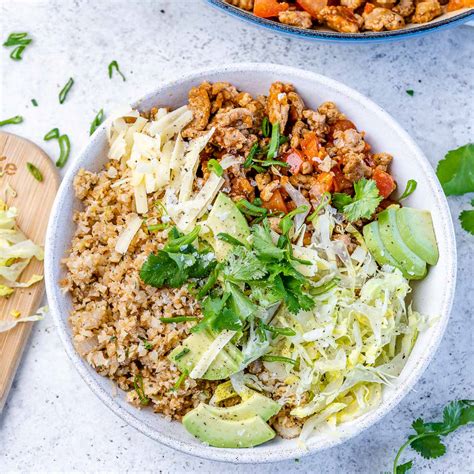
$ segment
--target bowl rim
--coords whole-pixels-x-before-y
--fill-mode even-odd
[[[329,439],[321,446],[310,447],[306,449],[297,446],[288,448],[280,446],[276,449],[267,448],[225,449],[190,443],[172,438],[155,430],[150,426],[134,416],[118,404],[113,395],[100,386],[88,372],[88,365],[75,350],[69,332],[68,321],[61,318],[60,301],[64,296],[55,279],[54,272],[56,260],[61,261],[54,256],[57,243],[56,228],[61,225],[62,208],[64,199],[72,192],[72,181],[90,153],[97,154],[94,150],[102,133],[106,133],[109,119],[99,127],[70,166],[59,188],[49,219],[45,247],[45,283],[48,301],[56,328],[69,358],[87,385],[107,407],[127,423],[142,433],[166,446],[204,459],[234,463],[261,463],[274,462],[303,457],[338,445],[354,437],[386,416],[410,391],[421,376],[432,359],[441,341],[448,322],[453,301],[456,281],[456,250],[454,229],[447,201],[445,196],[430,164],[422,152],[408,134],[387,112],[368,98],[348,86],[319,74],[288,66],[268,63],[237,63],[211,68],[203,68],[163,83],[135,102],[131,107],[136,107],[160,94],[162,90],[190,80],[204,79],[215,74],[236,73],[270,73],[274,75],[292,75],[305,80],[321,83],[363,104],[368,111],[384,118],[388,125],[411,146],[413,155],[436,193],[447,251],[445,297],[440,309],[440,316],[434,333],[427,346],[428,351],[419,360],[396,395],[389,401],[381,404],[377,409],[367,414],[363,422],[343,436]]]
[[[474,8],[441,20],[435,22],[431,21],[414,27],[390,31],[354,33],[342,33],[334,31],[326,31],[309,29],[305,29],[280,23],[270,19],[257,17],[251,13],[237,7],[229,4],[223,0],[206,0],[211,6],[240,20],[287,36],[300,38],[306,40],[328,42],[365,43],[373,43],[395,41],[421,36],[433,32],[447,29],[467,22],[474,18]]]

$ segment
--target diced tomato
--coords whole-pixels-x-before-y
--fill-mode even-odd
[[[318,157],[319,147],[320,149],[320,143],[318,138],[314,131],[306,133],[301,141],[301,147],[307,159],[311,160],[316,157]]]
[[[334,133],[337,131],[344,131],[349,129],[353,129],[357,130],[355,125],[350,120],[344,119],[340,119],[342,120],[337,120],[335,123],[330,126],[329,132],[328,134],[331,139],[334,137]]]
[[[374,5],[370,3],[366,3],[365,7],[364,8],[364,13],[367,14],[371,13],[374,9],[375,7]]]
[[[469,7],[474,7],[474,0],[450,0],[447,7],[447,11],[449,12],[457,10],[462,8]]]
[[[317,182],[319,189],[322,195],[325,192],[332,192],[334,187],[334,175],[330,172],[321,172],[317,177]]]
[[[289,164],[289,168],[290,172],[294,175],[299,173],[302,165],[304,161],[302,154],[299,150],[291,149],[284,155],[284,161]]]
[[[262,18],[266,18],[277,17],[280,12],[285,11],[289,8],[288,3],[284,2],[279,2],[276,0],[255,0],[254,4],[253,13],[257,16]]]
[[[288,211],[287,207],[279,190],[277,189],[273,194],[271,198],[267,201],[262,201],[262,206],[269,210],[279,212],[283,212],[286,214]]]
[[[320,10],[328,5],[328,1],[326,0],[296,0],[297,4],[304,10],[309,13],[313,18],[317,18],[318,14],[319,14]]]
[[[351,182],[347,179],[343,173],[338,165],[335,165],[331,170],[331,171],[334,175],[334,192],[340,192],[345,189],[351,188],[352,186]]]
[[[374,171],[372,177],[376,183],[378,189],[380,193],[380,195],[386,198],[396,189],[396,184],[391,175],[377,168]]]

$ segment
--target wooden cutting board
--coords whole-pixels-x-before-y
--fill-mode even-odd
[[[9,207],[16,207],[18,211],[17,224],[24,234],[36,243],[44,246],[45,235],[50,212],[58,187],[59,181],[54,164],[50,159],[38,146],[23,138],[0,131],[0,199],[4,200]],[[23,322],[6,332],[0,333],[0,413],[3,408],[23,351],[29,336],[33,322]],[[11,312],[17,310],[21,312],[21,316],[27,316],[35,313],[41,302],[44,292],[44,282],[39,282],[28,288],[16,288],[13,294],[8,298],[0,297],[0,319],[12,319]],[[33,259],[22,274],[20,281],[26,281],[34,274],[43,274],[43,263]],[[27,161],[33,164],[42,172],[44,182],[38,182],[26,168]]]

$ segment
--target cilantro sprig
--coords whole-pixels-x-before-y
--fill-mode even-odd
[[[332,205],[345,215],[348,220],[352,222],[362,218],[368,219],[373,215],[383,198],[380,194],[375,181],[370,179],[363,178],[354,183],[354,198],[344,193],[334,193],[332,196]]]
[[[447,196],[464,194],[474,192],[474,142],[448,152],[443,160],[438,163],[436,173],[445,193]],[[460,222],[463,229],[474,235],[474,210],[463,210],[459,216]],[[474,199],[471,203],[474,207]]]
[[[409,471],[413,465],[413,459],[402,464],[398,464],[402,453],[409,446],[425,458],[430,459],[438,458],[446,453],[446,447],[441,440],[441,437],[446,436],[462,426],[472,423],[474,423],[474,400],[459,400],[450,402],[443,410],[443,420],[439,422],[424,422],[420,417],[412,423],[412,427],[416,434],[411,435],[405,443],[399,449],[393,463],[393,474],[403,474]]]

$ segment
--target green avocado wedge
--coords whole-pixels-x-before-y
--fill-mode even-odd
[[[378,219],[380,235],[384,246],[397,262],[399,267],[407,278],[413,280],[422,279],[427,273],[426,262],[413,252],[405,243],[399,232],[396,215],[398,208],[393,207],[385,210],[378,214]]]
[[[206,407],[210,413],[223,419],[238,421],[243,420],[258,415],[265,421],[266,421],[279,412],[281,408],[280,404],[269,398],[256,392],[254,392],[249,398],[236,405],[229,407],[222,407],[206,406]]]
[[[250,234],[250,230],[246,219],[231,199],[225,193],[219,193],[213,206],[208,216],[207,225],[214,235],[214,241],[210,243],[212,244],[217,259],[220,261],[224,260],[227,255],[232,249],[231,245],[217,238],[218,233],[226,233],[239,240],[244,243]]]
[[[382,241],[379,230],[379,225],[377,221],[374,221],[364,226],[363,231],[364,239],[368,249],[379,265],[389,265],[394,267],[399,268],[399,264],[392,256],[385,247]]]
[[[265,421],[258,415],[252,416],[243,420],[227,420],[213,414],[209,410],[207,405],[201,404],[198,407],[192,410],[185,415],[182,422],[187,431],[201,441],[215,447],[224,448],[248,448],[262,444],[274,438],[276,434]]]
[[[178,346],[169,354],[169,359],[178,367],[181,372],[191,372],[215,338],[207,329],[199,332],[191,334]],[[208,380],[220,380],[225,379],[239,370],[243,357],[242,352],[229,342],[224,349],[219,352],[202,378]]]
[[[438,262],[439,254],[437,243],[434,231],[432,219],[430,211],[405,207],[398,210],[396,214],[398,228],[404,242],[413,252],[430,265],[434,265]]]

